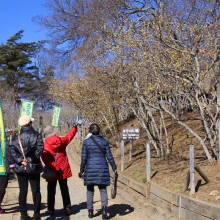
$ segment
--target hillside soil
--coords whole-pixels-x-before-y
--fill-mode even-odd
[[[169,136],[169,142],[170,152],[163,158],[158,158],[154,149],[151,145],[151,180],[161,186],[177,193],[183,194],[203,201],[214,203],[220,205],[220,169],[218,163],[209,163],[203,149],[197,140],[188,132],[174,121],[168,116],[166,118],[166,124]],[[122,173],[137,181],[147,185],[146,176],[146,144],[149,142],[146,134],[136,119],[131,119],[121,123],[120,130],[122,137],[122,129],[128,127],[132,124],[136,127],[140,128],[140,139],[136,140],[133,140],[132,159],[130,162],[129,158],[130,140],[125,140],[124,170]],[[190,194],[190,188],[185,192],[183,192],[184,186],[189,168],[190,163],[189,158],[189,149],[190,145],[193,145],[195,150],[195,163],[207,177],[209,181],[207,184],[198,172],[195,172],[195,176],[196,194]],[[181,120],[183,120],[191,127],[197,131],[201,137],[204,137],[204,133],[201,122],[195,112],[187,112],[181,116]],[[111,146],[111,149],[117,164],[119,172],[121,168],[121,149]],[[111,137],[108,141],[111,143]]]

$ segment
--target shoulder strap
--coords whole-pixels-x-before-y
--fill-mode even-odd
[[[26,159],[22,145],[20,139],[20,135],[18,135],[18,141],[21,151],[23,155],[24,159]]]
[[[95,137],[90,136],[90,137],[93,141],[99,148],[102,152],[105,158],[105,154],[102,148],[98,142],[93,138]]]
[[[55,162],[56,162],[58,158],[58,154],[59,150],[57,150],[56,155]]]

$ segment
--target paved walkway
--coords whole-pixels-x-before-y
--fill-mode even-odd
[[[69,144],[68,149],[69,160],[71,167],[73,176],[68,179],[68,183],[70,192],[72,205],[71,212],[72,212],[71,216],[64,216],[61,193],[60,195],[59,185],[57,185],[56,203],[55,208],[56,209],[54,217],[50,217],[47,213],[47,206],[46,202],[47,190],[47,184],[45,180],[41,179],[42,206],[41,216],[43,220],[65,219],[66,220],[71,219],[80,220],[89,219],[87,210],[86,205],[86,188],[83,184],[83,180],[78,178],[79,165],[75,157],[76,155],[73,144]],[[122,192],[121,194],[119,189],[118,193],[115,199],[111,199],[109,190],[108,192],[109,198],[108,211],[109,215],[109,219],[118,220],[148,220],[152,219],[157,220],[165,219],[169,220],[172,218],[161,218],[154,214],[156,213],[155,209],[150,208],[146,209],[146,207],[135,204],[132,205],[128,196],[124,197]],[[0,215],[1,220],[20,220],[20,215],[18,207],[18,194],[19,192],[17,180],[10,180],[8,186],[6,194],[2,204],[2,208],[6,209],[6,213]],[[101,219],[101,206],[100,197],[99,193],[98,188],[95,188],[94,205],[94,220]],[[28,212],[30,216],[34,216],[33,215],[32,195],[29,187],[27,200],[28,206]],[[108,191],[110,188],[108,186]]]

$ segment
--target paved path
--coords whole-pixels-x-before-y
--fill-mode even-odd
[[[86,206],[86,188],[83,184],[83,180],[78,178],[79,167],[79,163],[76,159],[76,153],[72,142],[68,147],[69,163],[70,161],[71,168],[73,175],[72,177],[68,179],[68,183],[70,192],[72,205],[71,212],[72,212],[71,216],[64,216],[63,209],[62,200],[59,188],[59,185],[57,185],[56,203],[55,208],[56,209],[54,217],[50,217],[47,213],[46,201],[47,191],[47,184],[45,180],[41,179],[42,207],[41,216],[43,220],[65,219],[66,220],[83,220],[88,219],[88,212]],[[109,190],[108,192],[109,198],[108,211],[109,215],[109,219],[116,220],[148,220],[152,219],[157,220],[165,219],[169,220],[173,218],[161,218],[160,216],[154,214],[158,212],[152,207],[141,206],[136,203],[131,204],[132,199],[129,199],[129,192],[125,197],[122,192],[123,191],[118,190],[118,193],[115,199],[111,199]],[[20,220],[20,214],[18,210],[18,184],[16,180],[10,180],[8,186],[6,194],[2,204],[2,208],[6,209],[6,214],[0,214],[0,220]],[[98,188],[95,188],[94,205],[94,220],[101,219],[101,205],[99,192]],[[29,187],[27,200],[28,206],[28,212],[30,216],[33,216],[33,209],[31,192]],[[110,188],[108,186],[108,191]]]

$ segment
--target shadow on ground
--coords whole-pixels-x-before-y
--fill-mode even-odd
[[[108,218],[112,218],[116,216],[116,215],[123,216],[124,216],[134,211],[134,208],[127,204],[115,204],[110,206],[109,206],[107,210],[108,214]],[[99,216],[103,215],[102,214],[102,210],[100,209],[94,216],[94,217]]]

